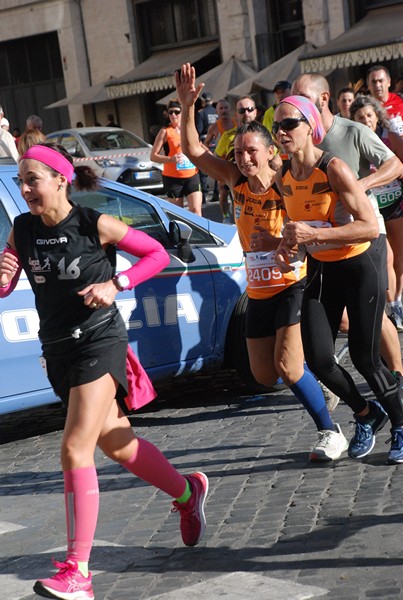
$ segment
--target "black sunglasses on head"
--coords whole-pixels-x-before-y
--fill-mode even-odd
[[[172,110],[168,110],[168,115],[178,115],[182,112],[181,111],[180,109],[170,109]]]
[[[240,114],[245,114],[247,112],[251,113],[252,112],[256,109],[253,107],[242,107],[236,110]]]
[[[301,122],[309,123],[305,117],[299,118],[286,118],[279,122],[274,121],[272,127],[272,133],[277,134],[280,128],[285,131],[290,131],[298,127]]]

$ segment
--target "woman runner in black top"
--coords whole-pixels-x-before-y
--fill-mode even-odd
[[[182,539],[186,545],[196,545],[204,534],[205,522],[203,507],[208,488],[208,478],[200,472],[184,477],[180,475],[155,446],[135,435],[125,414],[128,389],[126,362],[128,354],[128,339],[124,323],[115,305],[115,297],[119,291],[132,288],[159,272],[170,260],[160,243],[110,216],[76,206],[69,200],[68,193],[75,170],[75,184],[78,189],[95,187],[97,183],[95,173],[87,167],[74,168],[70,156],[62,147],[46,144],[31,147],[22,157],[19,164],[20,189],[30,211],[16,218],[5,250],[0,256],[0,298],[12,293],[23,267],[32,286],[40,321],[39,334],[51,384],[67,406],[67,415],[61,449],[61,462],[64,474],[67,532],[67,557],[63,563],[55,563],[59,570],[55,576],[37,581],[33,589],[39,595],[50,598],[94,598],[91,573],[87,569],[98,515],[99,493],[94,454],[97,445],[108,456],[142,479],[161,489],[174,498],[174,510],[180,511]],[[116,247],[141,258],[129,269],[115,277],[110,258]],[[152,399],[152,385],[138,364],[140,392],[147,395],[146,401]]]

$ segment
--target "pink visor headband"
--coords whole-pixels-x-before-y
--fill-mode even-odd
[[[296,95],[285,97],[279,104],[287,103],[290,104],[299,110],[302,115],[306,118],[313,131],[312,140],[315,145],[320,144],[325,136],[324,128],[322,122],[321,116],[316,106],[310,100],[305,97]]]
[[[42,145],[34,145],[25,152],[21,158],[21,160],[28,159],[32,159],[41,162],[66,177],[67,181],[71,184],[75,167],[64,157],[57,151]]]

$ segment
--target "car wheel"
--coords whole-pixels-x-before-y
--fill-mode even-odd
[[[241,380],[251,392],[258,393],[264,393],[276,391],[285,387],[284,384],[277,384],[272,387],[265,386],[257,382],[252,373],[250,367],[245,335],[245,319],[248,300],[247,294],[243,293],[239,299],[232,314],[227,332],[226,345],[226,361],[229,366],[235,368]]]

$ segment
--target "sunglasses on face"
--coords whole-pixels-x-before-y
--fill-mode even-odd
[[[275,135],[277,134],[280,128],[285,131],[290,131],[298,127],[301,122],[309,123],[305,117],[299,118],[286,118],[279,122],[274,121],[272,126],[272,130]]]
[[[181,112],[181,110],[177,109],[171,109],[173,110],[168,110],[168,115],[179,115]]]
[[[242,107],[238,109],[237,112],[242,115],[243,114],[247,113],[246,112],[250,113],[254,111],[256,109],[253,107]]]

